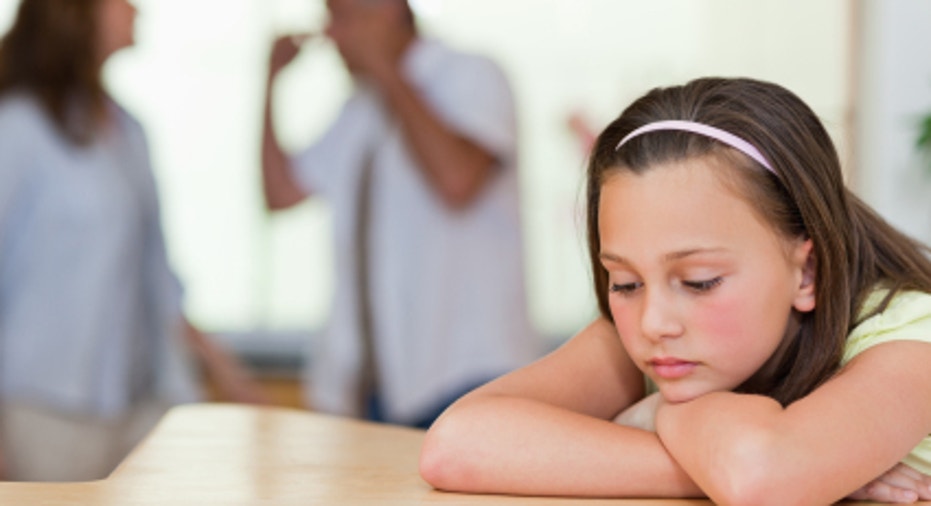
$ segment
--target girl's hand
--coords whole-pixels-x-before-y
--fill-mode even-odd
[[[657,392],[642,399],[624,410],[613,419],[615,423],[652,432],[655,432],[655,420],[657,411],[663,404],[663,397]]]
[[[931,500],[931,478],[904,464],[899,463],[888,471],[848,496],[849,499],[892,503],[911,503],[921,500]]]

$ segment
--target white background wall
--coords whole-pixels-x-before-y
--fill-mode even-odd
[[[924,159],[915,149],[920,117],[931,114],[931,2],[924,0],[858,0],[862,15],[857,75],[860,88],[857,99],[857,122],[855,150],[857,161],[856,189],[860,195],[890,221],[908,233],[931,244],[931,158]]]
[[[489,54],[502,64],[515,86],[522,131],[522,166],[528,283],[532,317],[544,334],[570,335],[594,315],[578,209],[585,153],[566,126],[566,118],[573,110],[586,115],[594,128],[599,128],[650,87],[679,83],[703,75],[747,76],[776,81],[795,91],[820,114],[844,152],[850,111],[851,2],[841,0],[412,0],[426,34],[439,34],[453,45]],[[259,126],[265,57],[270,40],[277,33],[321,27],[323,20],[322,0],[134,0],[140,9],[137,47],[118,56],[107,69],[107,81],[114,93],[146,126],[152,142],[172,260],[187,287],[187,308],[196,323],[213,330],[308,329],[320,325],[326,316],[331,286],[328,210],[318,202],[269,220],[262,210],[258,181]],[[331,47],[321,42],[306,52],[282,81],[279,108],[285,143],[294,148],[312,139],[326,125],[346,93],[346,79]],[[889,21],[891,33],[901,21],[919,25],[931,2],[901,0],[911,6]],[[902,67],[931,64],[916,45],[912,57],[895,54]],[[0,31],[6,26],[17,0],[0,0]],[[902,148],[884,143],[879,159]],[[892,164],[875,162],[868,165],[887,168]]]

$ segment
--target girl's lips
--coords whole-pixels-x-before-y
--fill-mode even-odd
[[[658,358],[650,361],[649,363],[658,377],[669,380],[682,378],[692,372],[697,365],[696,363],[674,358]]]

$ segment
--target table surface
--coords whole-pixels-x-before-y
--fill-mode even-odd
[[[442,504],[477,505],[491,504],[514,505],[616,505],[691,506],[712,504],[701,500],[584,500],[576,498],[541,498],[452,494],[435,491],[418,476],[417,464],[423,431],[327,416],[302,410],[219,404],[198,404],[173,408],[141,445],[105,480],[83,483],[0,483],[0,504],[40,504],[46,506],[86,504],[131,506],[136,505],[344,505],[367,504],[390,505]]]

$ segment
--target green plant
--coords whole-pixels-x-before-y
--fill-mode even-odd
[[[916,143],[916,147],[923,156],[926,162],[923,165],[926,172],[931,176],[931,113],[929,113],[921,119],[919,127],[919,134]]]

